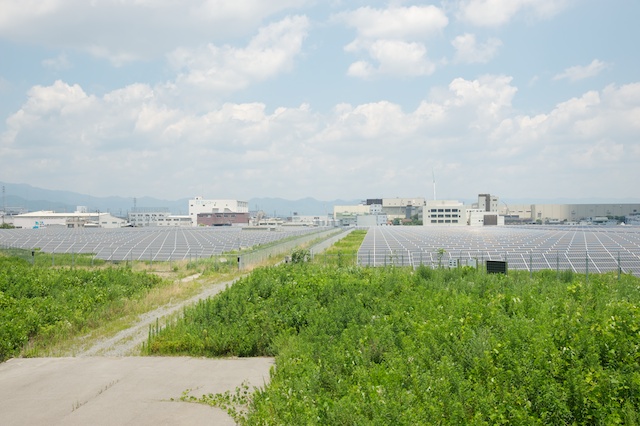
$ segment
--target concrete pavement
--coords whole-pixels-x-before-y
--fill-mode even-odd
[[[181,357],[89,357],[85,358],[22,358],[12,359],[0,365],[0,424],[7,425],[235,425],[233,421],[223,410],[201,404],[178,401],[184,390],[191,389],[190,394],[198,397],[204,394],[233,391],[245,381],[249,383],[250,391],[254,386],[261,387],[268,382],[270,369],[274,362],[273,358],[252,358],[212,359]]]

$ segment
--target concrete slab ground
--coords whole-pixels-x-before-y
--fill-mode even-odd
[[[248,382],[250,389],[263,386],[268,382],[270,369],[274,364],[273,358],[210,359],[182,357],[89,357],[85,358],[24,358],[12,359],[0,365],[0,424],[5,425],[226,425],[234,425],[233,420],[221,409],[200,404],[177,401],[185,390],[191,389],[190,394],[198,397],[204,394],[233,391],[244,382]]]

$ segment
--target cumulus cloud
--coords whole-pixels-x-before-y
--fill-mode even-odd
[[[570,67],[566,69],[561,73],[554,76],[553,80],[559,80],[566,79],[572,82],[594,77],[601,73],[603,71],[610,67],[610,65],[606,63],[596,59],[594,59],[589,65],[585,66],[576,66]]]
[[[368,49],[370,57],[378,64],[377,66],[367,61],[359,61],[352,64],[348,70],[348,74],[355,77],[370,78],[377,75],[406,75],[410,76],[429,75],[435,71],[435,64],[428,60],[426,48],[422,43],[412,43],[396,40],[377,40],[370,45]]]
[[[30,42],[54,48],[75,49],[108,60],[117,65],[137,60],[159,57],[181,46],[199,44],[203,39],[212,41],[217,39],[244,36],[269,17],[281,12],[301,7],[308,0],[187,0],[183,1],[169,0],[148,1],[124,0],[87,1],[83,0],[3,0],[0,18],[0,37],[17,42]]]
[[[474,34],[466,33],[456,37],[452,42],[452,44],[456,50],[454,61],[461,63],[487,63],[497,54],[498,50],[502,45],[502,43],[499,39],[491,37],[485,43],[481,44],[478,43]]]
[[[378,75],[403,75],[407,76],[428,75],[434,72],[435,64],[428,58],[425,40],[434,35],[440,33],[448,24],[448,19],[442,9],[431,5],[425,6],[396,7],[392,6],[386,9],[376,9],[365,7],[336,15],[334,19],[343,23],[347,26],[356,29],[357,37],[345,47],[345,51],[356,54],[363,53],[369,58],[352,63],[348,71],[348,75],[365,78],[369,78]]]
[[[477,26],[484,26],[486,27],[503,25],[509,23],[518,13],[526,13],[539,19],[543,19],[551,17],[563,10],[567,7],[569,0],[464,0],[459,3],[458,15],[459,19]]]
[[[169,61],[180,73],[177,79],[177,83],[184,83],[204,89],[219,91],[232,91],[247,87],[250,83],[267,79],[292,68],[294,57],[300,53],[303,41],[307,34],[309,24],[307,18],[302,16],[293,16],[269,25],[260,29],[258,34],[243,48],[238,48],[226,45],[221,47],[211,44],[198,49],[181,48],[176,50],[169,55]]]
[[[55,186],[100,195],[137,195],[123,192],[123,188],[140,193],[176,199],[202,192],[200,182],[205,182],[209,193],[222,197],[246,198],[267,194],[278,194],[292,198],[309,196],[324,198],[428,194],[432,167],[442,180],[438,193],[456,195],[456,190],[482,184],[494,184],[497,192],[517,181],[519,190],[530,195],[528,189],[556,187],[559,175],[590,183],[589,192],[596,191],[600,181],[610,185],[610,171],[616,169],[616,179],[633,180],[640,157],[637,135],[640,130],[640,83],[594,90],[565,101],[540,114],[528,115],[514,111],[513,100],[518,92],[510,76],[488,75],[475,79],[455,78],[446,86],[434,89],[415,109],[407,110],[395,103],[383,100],[359,104],[338,104],[328,113],[318,113],[308,104],[269,110],[263,102],[227,103],[200,113],[180,109],[167,101],[166,88],[134,84],[97,96],[78,85],[58,81],[49,86],[35,86],[29,91],[27,101],[7,121],[7,130],[0,135],[0,169],[17,181],[46,181]],[[362,194],[362,188],[371,188],[372,194]],[[407,194],[397,194],[397,188],[405,188]]]

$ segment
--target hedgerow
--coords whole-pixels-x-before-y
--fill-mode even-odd
[[[52,335],[67,336],[101,319],[100,315],[102,311],[119,303],[128,298],[134,297],[159,284],[162,279],[153,275],[133,272],[125,268],[111,268],[94,270],[44,267],[32,266],[28,261],[12,257],[0,256],[0,362],[19,353],[29,340],[37,336]]]
[[[640,281],[632,276],[590,275],[588,281],[581,275],[532,274],[488,275],[470,268],[449,270],[345,267],[340,268],[305,263],[258,270],[217,296],[184,311],[184,316],[151,338],[147,350],[157,354],[185,354],[201,356],[277,356],[270,383],[254,393],[248,414],[239,421],[255,424],[637,424],[640,407]]]

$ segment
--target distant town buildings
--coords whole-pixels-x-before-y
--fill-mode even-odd
[[[89,212],[87,206],[78,206],[74,213],[58,213],[51,211],[24,212],[1,212],[2,223],[9,223],[18,228],[36,228],[59,227],[74,228],[89,227],[118,228],[127,226],[141,227],[241,226],[255,229],[266,228],[273,229],[289,226],[353,226],[364,227],[407,224],[429,226],[500,226],[513,224],[614,225],[622,223],[632,226],[640,226],[640,204],[508,204],[492,194],[484,193],[477,195],[477,202],[466,204],[457,200],[427,200],[421,197],[407,198],[369,198],[356,205],[337,205],[333,207],[333,213],[325,216],[312,215],[304,216],[295,212],[286,217],[267,217],[263,211],[250,212],[248,201],[217,199],[208,200],[198,196],[188,201],[188,215],[172,215],[168,208],[148,207],[139,207],[135,205],[125,218],[115,217],[109,213]]]

